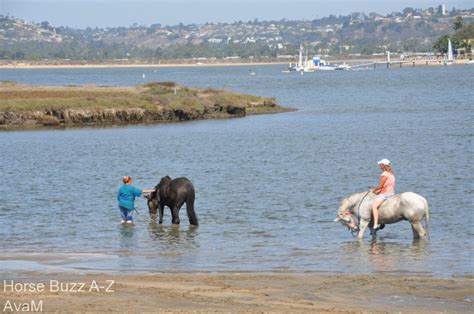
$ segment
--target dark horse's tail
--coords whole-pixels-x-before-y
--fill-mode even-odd
[[[191,185],[187,187],[191,190],[187,193],[186,201],[186,205],[187,213],[189,220],[190,224],[193,225],[198,226],[198,221],[197,216],[194,209],[195,193],[194,188],[191,183]]]

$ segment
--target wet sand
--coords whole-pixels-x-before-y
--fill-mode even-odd
[[[404,275],[352,275],[290,274],[229,273],[221,274],[189,274],[185,273],[142,275],[113,275],[101,274],[95,275],[30,273],[25,275],[9,278],[0,282],[0,311],[5,309],[6,305],[30,304],[33,299],[37,307],[42,300],[42,310],[47,312],[56,311],[100,311],[207,312],[305,312],[337,312],[342,313],[365,312],[398,312],[421,313],[444,312],[472,312],[474,308],[474,278],[439,278]],[[20,288],[19,282],[32,284],[32,291],[12,291],[12,282]],[[38,292],[38,283],[45,283],[44,291]],[[64,291],[57,291],[60,285]]]

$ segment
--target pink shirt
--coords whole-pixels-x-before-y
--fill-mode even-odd
[[[385,176],[387,179],[384,184],[380,192],[380,194],[386,194],[384,193],[394,192],[395,184],[395,176],[389,172],[385,171],[384,171],[381,176]]]

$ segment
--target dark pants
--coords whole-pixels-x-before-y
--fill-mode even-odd
[[[130,209],[120,206],[119,207],[121,214],[122,220],[131,221],[133,221],[133,219],[132,215],[133,209]]]

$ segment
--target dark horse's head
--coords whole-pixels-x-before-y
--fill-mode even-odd
[[[160,182],[156,185],[154,191],[147,195],[148,203],[149,213],[152,218],[156,218],[158,207],[160,203],[161,195],[163,195],[167,192],[170,181],[171,183],[171,178],[168,176],[164,176],[166,177],[161,178]]]

